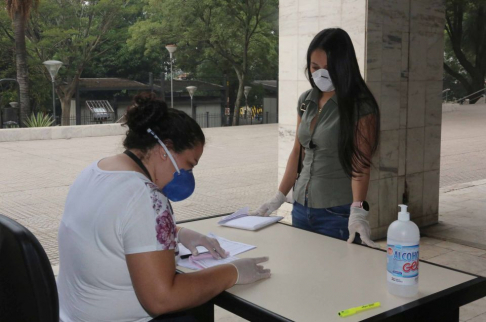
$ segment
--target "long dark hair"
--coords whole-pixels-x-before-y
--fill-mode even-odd
[[[361,76],[353,44],[348,34],[340,28],[332,28],[323,30],[316,35],[310,44],[307,53],[307,76],[312,87],[317,89],[310,70],[311,55],[317,48],[325,51],[327,55],[327,62],[329,74],[334,85],[338,103],[340,119],[340,130],[338,140],[338,152],[341,165],[346,174],[353,178],[353,173],[362,174],[364,169],[371,167],[371,158],[362,149],[358,148],[358,142],[364,142],[372,156],[376,151],[379,142],[380,122],[380,115],[377,102]],[[365,111],[363,107],[366,103],[367,114],[374,114],[375,118],[371,129],[360,128],[358,121]],[[365,139],[365,131],[370,131],[371,141]]]
[[[145,153],[159,143],[151,134],[147,133],[148,128],[152,129],[157,135],[166,145],[177,153],[193,148],[199,144],[205,145],[205,137],[203,132],[197,122],[185,113],[176,109],[168,108],[165,102],[157,98],[154,93],[144,92],[135,96],[133,100],[133,105],[129,107],[125,116],[125,121],[124,125],[129,128],[126,134],[123,144],[126,149],[137,149]]]

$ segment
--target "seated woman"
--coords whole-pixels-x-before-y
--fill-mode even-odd
[[[270,270],[258,265],[269,258],[249,258],[187,274],[176,274],[177,241],[196,254],[196,246],[205,246],[215,258],[225,257],[225,253],[216,240],[186,228],[180,228],[176,226],[169,200],[176,201],[184,200],[192,194],[195,184],[192,170],[198,163],[204,150],[205,137],[199,125],[185,113],[175,109],[168,109],[165,102],[156,99],[154,94],[144,93],[135,97],[133,106],[127,110],[125,125],[129,127],[124,142],[125,152],[95,162],[82,171],[69,190],[58,236],[59,244],[60,266],[58,285],[61,321],[146,321],[165,313],[179,311],[203,304],[221,292],[237,284],[247,284],[270,276]]]

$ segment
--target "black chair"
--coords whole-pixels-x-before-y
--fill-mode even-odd
[[[55,279],[50,262],[43,248],[37,239],[30,231],[20,224],[6,216],[0,215],[0,321],[50,322],[59,321],[59,306],[57,288]]]

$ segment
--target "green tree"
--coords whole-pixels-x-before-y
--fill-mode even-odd
[[[143,19],[143,8],[145,4],[141,1],[132,1],[129,6],[123,9],[123,18],[117,25],[116,29],[107,34],[107,40],[96,49],[94,57],[86,67],[83,73],[83,77],[119,77],[146,82],[148,78],[148,71],[152,72],[158,76],[161,71],[161,65],[158,56],[148,56],[144,55],[144,48],[134,48],[130,49],[127,43],[129,36],[129,27],[133,25],[138,21]],[[103,54],[98,55],[101,51]]]
[[[6,0],[6,8],[12,20],[14,32],[17,75],[17,79],[20,89],[20,113],[21,117],[20,124],[22,124],[24,120],[30,112],[29,81],[26,41],[25,33],[31,9],[36,8],[40,0]]]
[[[137,6],[137,2],[133,3],[128,0],[43,0],[36,13],[32,17],[28,32],[28,36],[31,42],[31,53],[37,60],[36,64],[40,69],[43,61],[50,59],[56,59],[62,61],[65,65],[60,69],[56,91],[61,101],[62,113],[62,125],[69,125],[71,100],[76,90],[80,78],[86,68],[95,60],[116,49],[116,45],[123,42],[127,39],[119,36],[119,29],[127,26],[126,19],[132,15]],[[43,71],[46,79],[49,79],[47,72]]]
[[[479,91],[485,88],[486,64],[486,2],[483,0],[447,0],[446,7],[446,23],[445,30],[447,35],[446,39],[444,69],[449,74],[459,82],[465,89],[468,95]],[[480,94],[471,96],[471,102],[475,103],[483,93],[478,93]]]
[[[15,40],[12,28],[11,29],[12,22],[7,12],[5,6],[0,12],[0,78],[15,78],[16,73],[15,64]]]
[[[0,9],[0,78],[16,78],[15,49],[15,40],[12,26],[12,22],[6,10],[6,6]],[[27,42],[28,79],[29,83],[27,87],[36,89],[30,91],[30,107],[33,112],[40,110],[47,112],[44,106],[50,106],[50,84],[45,82],[43,70],[36,66],[36,62],[30,54],[30,41]],[[1,93],[0,102],[0,107],[4,107],[8,102],[17,100],[17,87],[12,83],[4,84],[0,89]]]
[[[238,115],[238,111],[243,97],[243,90],[248,80],[249,72],[257,66],[276,65],[277,57],[277,44],[276,25],[278,17],[278,0],[188,0],[184,1],[174,0],[146,0],[147,4],[145,11],[147,18],[131,28],[131,37],[128,44],[133,48],[144,47],[147,54],[155,52],[166,54],[163,48],[166,44],[177,43],[178,47],[177,56],[177,65],[184,69],[197,69],[205,63],[210,62],[224,70],[231,67],[238,79],[238,89],[234,109],[234,116]],[[234,117],[233,124],[238,121]]]

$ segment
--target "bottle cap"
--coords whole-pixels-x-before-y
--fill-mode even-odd
[[[403,221],[409,221],[410,219],[410,213],[408,212],[407,211],[408,206],[403,204],[400,204],[399,207],[401,207],[401,211],[398,214],[398,220]]]

